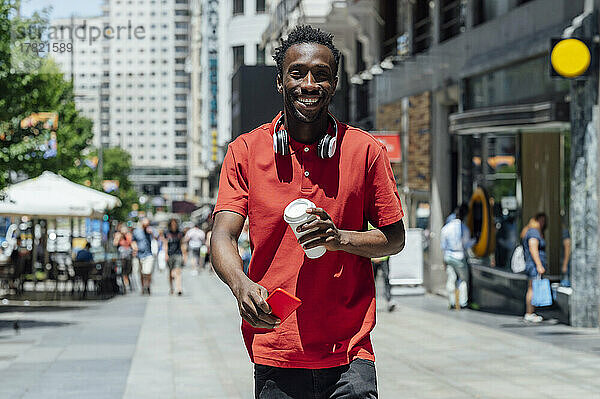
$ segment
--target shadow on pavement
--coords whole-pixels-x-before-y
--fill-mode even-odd
[[[23,329],[37,328],[48,327],[61,327],[73,324],[75,323],[51,321],[22,320],[0,320],[0,331],[5,330],[11,329],[17,331]]]
[[[17,312],[25,313],[42,312],[58,312],[76,310],[84,309],[89,308],[89,306],[57,305],[28,306],[24,305],[0,305],[0,314],[4,313]]]

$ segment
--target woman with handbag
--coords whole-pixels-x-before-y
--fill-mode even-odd
[[[526,322],[539,323],[543,321],[543,318],[535,313],[535,309],[532,304],[533,292],[533,280],[539,278],[545,273],[547,265],[546,260],[546,243],[544,237],[544,231],[547,225],[547,217],[545,213],[538,213],[531,219],[521,235],[525,258],[525,262],[526,266],[525,271],[528,277],[528,286],[526,296],[526,312],[523,319]]]

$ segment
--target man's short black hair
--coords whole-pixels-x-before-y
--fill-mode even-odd
[[[337,76],[340,56],[340,51],[333,45],[333,36],[332,34],[313,27],[309,25],[299,25],[292,30],[286,39],[280,39],[280,46],[275,49],[273,57],[277,65],[278,72],[281,76],[283,72],[283,64],[286,52],[293,45],[303,43],[314,43],[324,45],[330,49],[334,57],[335,63],[334,76]]]

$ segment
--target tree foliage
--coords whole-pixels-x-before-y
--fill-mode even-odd
[[[112,211],[111,216],[119,220],[126,220],[131,209],[132,204],[137,202],[139,196],[129,178],[131,170],[131,155],[120,148],[115,147],[103,149],[103,176],[101,179],[96,168],[91,168],[82,161],[80,168],[84,175],[82,178],[84,184],[88,184],[93,188],[103,191],[103,180],[114,180],[118,181],[118,190],[112,194],[116,195],[121,199],[122,203],[121,207]],[[98,155],[98,151],[95,149],[87,155],[87,159],[95,159]]]
[[[76,110],[72,84],[64,80],[64,76],[52,61],[33,53],[23,54],[13,36],[15,26],[30,24],[47,25],[47,18],[36,13],[31,19],[18,18],[14,13],[16,5],[14,1],[0,0],[0,187],[7,185],[10,171],[35,177],[45,170],[49,170],[76,181],[81,177],[75,162],[90,143],[93,136],[91,121],[83,116]],[[44,146],[51,137],[52,133],[49,129],[44,129],[42,121],[31,127],[21,128],[20,121],[37,112],[54,112],[58,114],[59,120],[56,132],[57,151],[56,156],[44,157]],[[39,69],[30,70],[20,64],[23,57],[38,58]]]

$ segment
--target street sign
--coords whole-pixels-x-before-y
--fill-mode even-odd
[[[372,135],[379,141],[386,146],[387,153],[389,160],[393,163],[397,163],[402,161],[402,156],[400,136],[397,132],[371,132]]]

